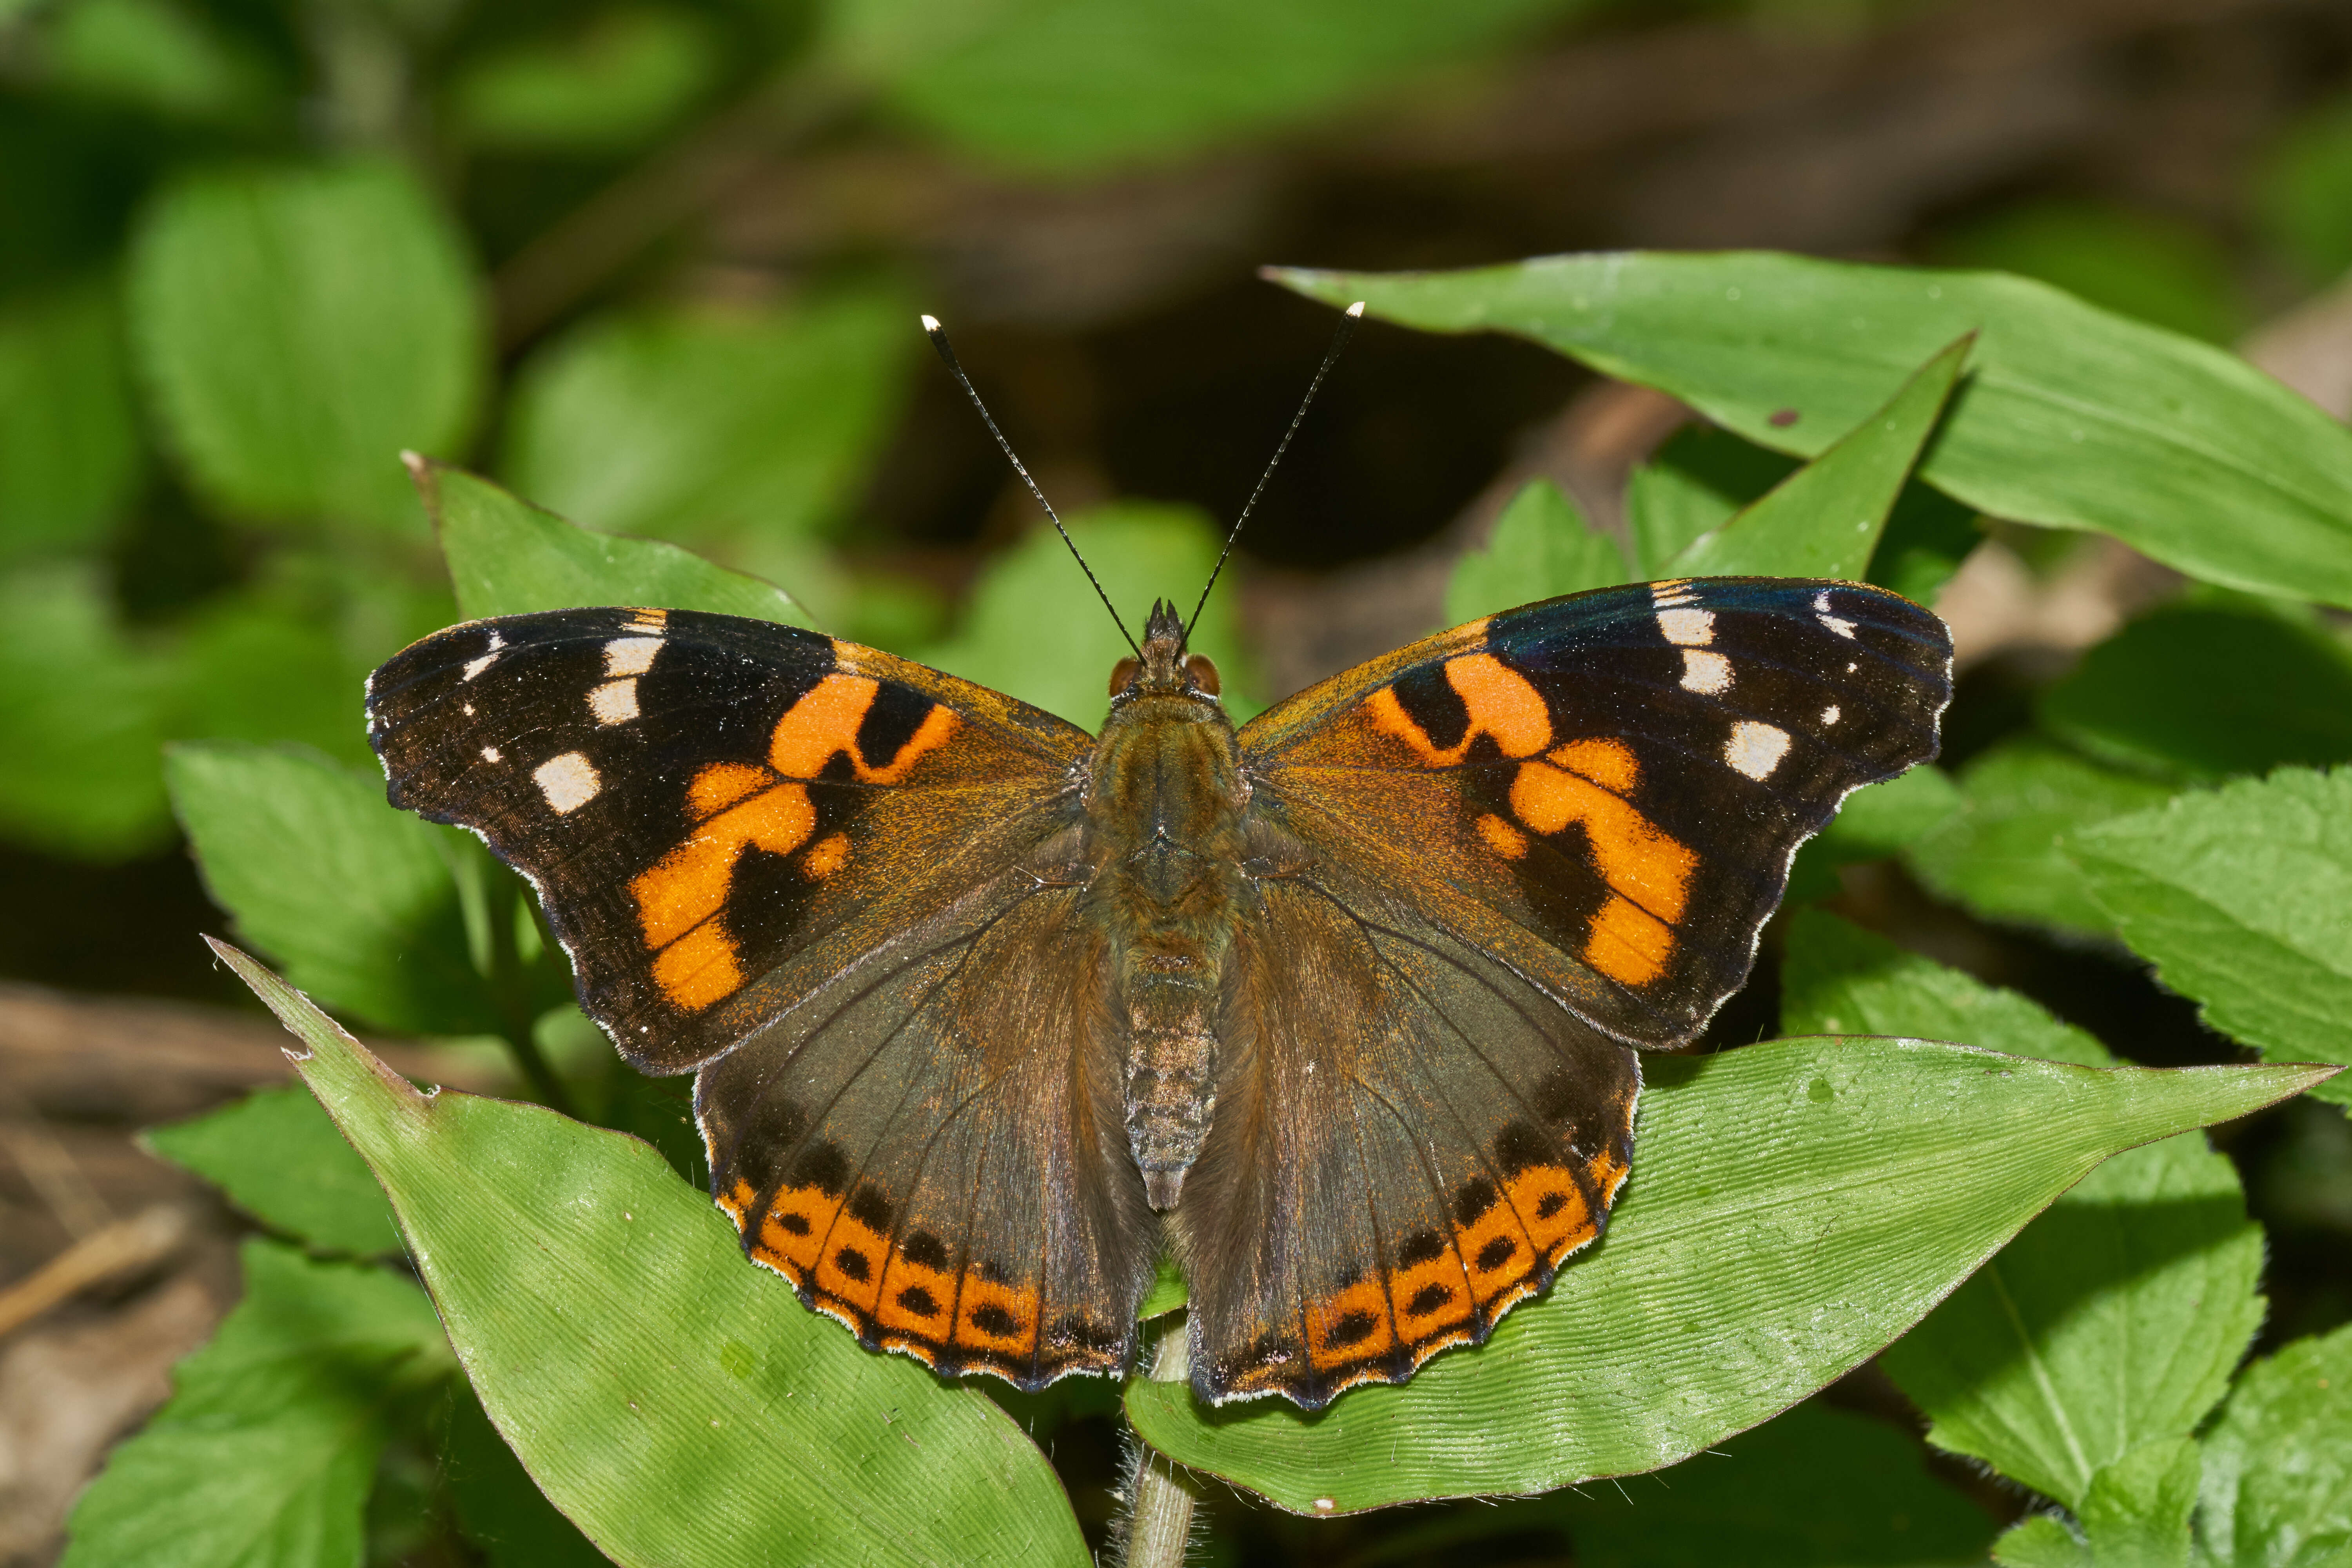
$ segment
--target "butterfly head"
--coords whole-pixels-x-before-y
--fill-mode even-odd
[[[1170,695],[1217,699],[1221,689],[1219,675],[1213,661],[1204,655],[1185,653],[1186,627],[1172,603],[1155,601],[1140,648],[1140,658],[1130,657],[1117,661],[1108,686],[1115,704],[1142,695]]]

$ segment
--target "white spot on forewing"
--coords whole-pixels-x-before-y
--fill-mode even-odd
[[[1705,610],[1683,608],[1661,610],[1655,615],[1662,635],[1669,643],[1684,647],[1703,647],[1712,642],[1714,615]]]
[[[469,717],[474,715],[476,708],[470,703],[462,704],[462,710],[465,715]]]
[[[1842,711],[1839,706],[1833,704],[1822,710],[1821,722],[1825,726],[1833,726],[1840,721]]]
[[[1818,613],[1827,614],[1832,607],[1830,592],[1826,589],[1816,593],[1813,601],[1813,607]]]
[[[1724,752],[1724,760],[1727,765],[1749,778],[1760,781],[1771,775],[1789,750],[1791,740],[1786,731],[1769,724],[1744,721],[1735,724]]]
[[[1728,690],[1734,683],[1730,661],[1720,654],[1685,647],[1683,652],[1684,669],[1680,682],[1682,689],[1704,695],[1716,696]]]
[[[1654,608],[1665,609],[1694,603],[1696,596],[1686,580],[1652,585]]]
[[[463,668],[462,679],[469,681],[476,678],[496,661],[498,655],[494,652],[483,655],[467,662]]]
[[[485,761],[494,763],[502,762],[502,755],[499,748],[495,746],[486,746],[481,748],[480,754]]]
[[[648,670],[663,643],[660,637],[632,637],[613,639],[603,646],[607,677],[642,676]]]
[[[1825,628],[1841,637],[1850,639],[1853,638],[1855,632],[1855,622],[1823,614],[1815,616],[1818,622]]]
[[[612,725],[626,722],[639,717],[635,679],[632,678],[609,681],[592,689],[587,700],[590,710],[600,724]]]
[[[590,802],[601,790],[601,777],[583,753],[573,752],[561,754],[538,767],[531,774],[551,809],[559,815],[565,815]]]

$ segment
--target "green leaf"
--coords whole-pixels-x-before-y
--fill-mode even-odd
[[[1373,275],[1289,270],[1274,275],[1299,291],[1339,303],[1363,298],[1374,315],[1433,331],[1499,330],[1527,335],[1611,374],[1672,392],[1739,436],[1809,456],[1861,422],[1898,379],[1962,331],[1979,331],[1970,378],[1921,467],[1921,476],[1956,499],[1989,514],[2047,526],[2105,531],[2159,560],[2219,584],[2352,605],[2352,433],[2302,397],[2222,351],[2086,306],[2045,285],[2002,275],[1915,270],[1752,253],[1576,255],[1453,273]]]
[[[2352,1064],[2352,767],[2326,773],[2284,768],[2263,781],[2242,781],[2069,834],[2065,844],[2126,943],[2152,963],[2165,986],[2197,1001],[2208,1025],[2257,1047],[2268,1058]],[[2313,1089],[2321,1098],[2352,1105],[2352,1084],[2341,1076]]]
[[[1637,581],[1667,576],[1667,563],[1701,536],[1718,528],[1787,478],[1800,466],[1797,460],[1706,423],[1685,426],[1659,447],[1629,478],[1625,499],[1628,533],[1633,548]]]
[[[839,1326],[802,1307],[785,1283],[745,1262],[733,1226],[643,1143],[527,1107],[452,1092],[420,1095],[287,985],[234,948],[214,948],[303,1041],[302,1075],[385,1185],[441,1318],[491,1419],[543,1489],[607,1555],[623,1563],[763,1564],[782,1561],[1086,1564],[1089,1561],[1066,1500],[1044,1458],[981,1393],[941,1383],[909,1359],[863,1352]]]
[[[1898,496],[1870,565],[1868,580],[1925,605],[1933,605],[1941,589],[1981,541],[1976,510],[1913,478]]]
[[[819,299],[791,310],[691,308],[597,319],[535,356],[519,377],[500,468],[515,489],[591,528],[694,541],[805,532],[839,516],[889,431],[905,391],[911,354],[923,343],[913,310],[893,289],[870,288]]]
[[[1908,865],[1929,889],[1990,919],[2046,925],[2081,933],[2105,933],[2114,928],[2082,871],[2059,846],[2069,836],[2087,826],[2162,803],[2174,794],[2171,785],[2109,771],[2034,736],[2020,736],[2004,742],[1966,765],[1958,776],[1962,808],[1910,847]]]
[[[1538,478],[1522,488],[1500,513],[1484,547],[1472,549],[1457,563],[1446,590],[1444,624],[1453,626],[1525,604],[1631,581],[1621,551],[1607,536],[1593,531],[1575,506],[1552,480]]]
[[[461,613],[470,618],[619,604],[698,610],[807,626],[808,617],[785,592],[764,581],[721,568],[677,546],[658,542],[621,539],[580,529],[470,473],[417,459],[413,466],[418,489],[438,533]]]
[[[2269,1103],[2312,1081],[2312,1069],[2262,1068],[2097,1070],[1915,1040],[1816,1037],[1774,1041],[1705,1058],[1654,1058],[1647,1064],[1637,1167],[1602,1246],[1562,1269],[1545,1298],[1517,1309],[1481,1350],[1440,1356],[1405,1385],[1360,1388],[1313,1417],[1275,1401],[1203,1409],[1180,1385],[1130,1383],[1125,1404],[1139,1435],[1171,1458],[1247,1487],[1294,1510],[1328,1515],[1421,1498],[1536,1491],[1671,1465],[1766,1418],[1860,1363],[1916,1321],[2054,1197],[2115,1152]]]
[[[2079,1511],[2093,1563],[2100,1568],[2186,1568],[2189,1562],[2191,1516],[2199,1499],[2200,1456],[2195,1440],[2185,1436],[2147,1442],[2097,1471]]]
[[[120,1447],[81,1498],[70,1520],[67,1568],[165,1563],[187,1568],[299,1568],[362,1561],[362,1513],[392,1407],[446,1376],[455,1367],[431,1305],[409,1279],[378,1268],[310,1260],[292,1247],[253,1238],[242,1247],[247,1293],[211,1342],[177,1366],[173,1396],[139,1434]]]
[[[2012,273],[2050,283],[2091,304],[2208,342],[2225,342],[2243,330],[2244,309],[2236,296],[2231,255],[2210,232],[2193,225],[2114,205],[2060,198],[2031,201],[2002,209],[1933,242],[1934,259],[1946,265]]]
[[[2352,1548],[2352,1326],[2298,1341],[2267,1360],[2254,1363],[2241,1377],[2205,1442],[2200,1540],[2221,1568],[2341,1568]]]
[[[0,576],[0,658],[9,672],[0,693],[0,833],[54,853],[103,860],[122,859],[158,849],[169,838],[170,818],[160,771],[165,701],[173,681],[165,663],[128,640],[116,624],[112,602],[94,566],[74,563],[23,569]]]
[[[1172,1258],[1163,1254],[1157,1263],[1154,1281],[1138,1311],[1139,1320],[1147,1321],[1184,1307],[1189,1299],[1189,1289],[1180,1268]]]
[[[462,1384],[454,1394],[440,1447],[441,1479],[464,1535],[482,1551],[491,1568],[602,1568],[608,1561],[544,1496],[491,1423],[470,1386]]]
[[[475,146],[523,152],[625,152],[667,127],[706,93],[719,71],[719,40],[703,16],[682,9],[641,5],[602,12],[575,21],[569,36],[537,37],[464,61],[453,75],[446,101],[452,131]]]
[[[169,186],[146,213],[132,241],[132,332],[162,429],[197,484],[219,508],[259,521],[303,521],[327,518],[411,530],[416,512],[397,463],[402,449],[448,453],[461,445],[480,403],[488,354],[478,289],[458,231],[412,176],[394,165],[362,163],[319,168],[276,168],[186,174]]]
[[[338,1008],[391,1029],[448,1035],[498,1032],[506,1019],[475,958],[456,867],[480,851],[457,833],[389,806],[380,781],[300,752],[229,741],[175,744],[165,761],[172,798],[214,900],[235,916],[241,934],[280,958],[292,973]]]
[[[389,1207],[371,1172],[322,1111],[315,1097],[299,1084],[258,1090],[239,1102],[187,1121],[149,1130],[142,1138],[147,1149],[220,1186],[231,1201],[271,1227],[319,1249],[365,1256],[396,1252],[402,1244]]]
[[[1836,816],[1819,836],[1801,846],[1791,867],[1785,900],[1793,904],[1837,891],[1836,866],[1893,857],[1937,829],[1961,809],[1962,796],[1950,776],[1932,765],[1921,764],[1888,780],[1858,789],[1841,805]]]
[[[1993,1545],[1992,1560],[2003,1568],[2095,1568],[2088,1550],[2058,1518],[2046,1514],[2031,1517],[2003,1534]]]
[[[55,8],[43,42],[49,79],[58,89],[173,119],[247,130],[267,122],[283,104],[284,91],[270,67],[248,45],[205,26],[187,10],[162,0],[77,0]]]
[[[182,678],[167,721],[175,737],[295,742],[317,748],[347,763],[374,769],[359,699],[369,667],[355,660],[340,629],[260,595],[235,591],[209,602],[185,623],[174,662]]]
[[[1888,518],[1915,461],[1936,427],[1975,341],[1971,333],[1950,343],[1908,378],[1881,409],[1717,530],[1696,539],[1668,564],[1673,575],[1778,575],[1855,580],[1864,576]]]
[[[2128,1151],[2097,1167],[1881,1357],[1881,1363],[1931,1420],[1931,1442],[1988,1461],[2012,1478],[2083,1512],[2097,1475],[2145,1444],[2186,1436],[2218,1400],[2261,1320],[2262,1231],[2247,1220],[2234,1167],[2193,1133]],[[1784,980],[1783,1027],[1941,1035],[2002,1050],[2077,1063],[2110,1060],[2100,1045],[2017,994],[1985,985],[1815,910],[1792,921]],[[1987,1133],[1975,1159],[2010,1159],[2008,1140]],[[2129,1495],[2147,1479],[2118,1480]]]
[[[1174,156],[1204,144],[1309,118],[1381,86],[1486,50],[1581,7],[1570,0],[1475,0],[1437,7],[1409,0],[1292,0],[1281,5],[1253,5],[1238,0],[1174,0],[1141,6],[1113,0],[993,0],[993,4],[941,5],[935,0],[839,0],[830,7],[826,53],[851,73],[885,84],[889,109],[964,150],[1018,167],[1066,173]]]
[[[922,661],[1031,702],[1091,731],[1098,729],[1108,709],[1108,679],[1118,659],[1129,654],[1128,645],[1061,540],[1048,528],[1039,528],[987,566],[974,587],[962,630],[948,642],[919,653]],[[1066,520],[1072,537],[1130,629],[1139,631],[1148,605],[1154,597],[1173,599],[1188,616],[1216,561],[1220,535],[1198,511],[1181,506],[1127,501]],[[1234,595],[1230,584],[1211,595],[1189,646],[1213,658],[1222,675],[1224,707],[1238,724],[1259,710],[1245,694],[1250,669],[1239,648]]]
[[[85,282],[12,301],[0,310],[0,558],[96,543],[119,521],[141,479],[144,462],[131,404],[115,290],[109,282]]]
[[[2253,184],[2256,210],[2271,243],[2288,253],[2315,284],[2335,279],[2352,267],[2352,94],[2340,94],[2298,118],[2265,154]]]
[[[2316,626],[2299,625],[2262,607],[2196,603],[2158,608],[2091,649],[2074,671],[2042,693],[2037,714],[2045,729],[2091,757],[2123,768],[2203,781],[2232,773],[2262,773],[2284,763],[2322,764],[2352,760],[2352,650]]]

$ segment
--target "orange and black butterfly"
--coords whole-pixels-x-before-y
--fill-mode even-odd
[[[1117,668],[1100,736],[1003,695],[886,653],[782,625],[663,609],[580,609],[471,622],[415,644],[373,676],[369,722],[397,805],[472,828],[533,881],[576,970],[582,1004],[644,1072],[693,1071],[715,1199],[740,1226],[745,1249],[871,1346],[1034,1388],[1070,1373],[1121,1373],[1159,1252],[1171,1245],[1189,1283],[1192,1384],[1212,1402],[1279,1394],[1313,1409],[1357,1383],[1402,1381],[1441,1348],[1475,1342],[1599,1232],[1631,1163],[1641,1048],[1684,1045],[1744,978],[1796,848],[1853,789],[1932,755],[1948,689],[1949,637],[1935,616],[1888,591],[1849,582],[1704,579],[1613,588],[1536,604],[1458,627],[1324,681],[1235,730],[1176,615],[1156,605],[1139,655]]]

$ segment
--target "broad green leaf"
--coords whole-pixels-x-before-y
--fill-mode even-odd
[[[147,212],[133,240],[131,292],[133,336],[161,427],[199,488],[221,509],[257,520],[295,521],[331,519],[412,530],[417,514],[398,464],[403,449],[449,453],[461,445],[480,403],[488,353],[477,283],[459,233],[412,175],[392,165],[362,163],[315,168],[268,168],[187,174],[170,185]]]
[[[1888,518],[1916,459],[1934,431],[1974,342],[1970,334],[1950,343],[1904,381],[1885,405],[1720,528],[1695,540],[1668,563],[1672,575],[1778,575],[1855,580],[1864,577]]]
[[[1423,1524],[1402,1523],[1356,1562],[1362,1565],[1444,1561],[1447,1549],[1552,1531],[1573,1544],[1578,1568],[1709,1568],[1725,1562],[1727,1542],[1737,1542],[1739,1568],[1819,1568],[1824,1564],[1921,1564],[1980,1561],[1994,1531],[1980,1509],[1927,1472],[1915,1440],[1888,1424],[1810,1401],[1670,1469],[1624,1484],[1503,1502],[1492,1509],[1454,1510]]]
[[[2325,773],[2283,768],[2263,781],[2241,781],[2071,833],[2064,843],[2126,943],[2151,963],[2165,986],[2199,1002],[2205,1022],[2276,1058],[2352,1064],[2352,767]],[[2313,1089],[2319,1097],[2352,1105],[2352,1085],[2340,1077]]]
[[[1622,552],[1612,540],[1592,531],[1577,508],[1552,480],[1538,478],[1522,488],[1500,513],[1485,545],[1467,552],[1455,566],[1446,590],[1444,621],[1450,627],[1528,603],[1631,581]]]
[[[1704,1058],[1651,1058],[1641,1113],[1636,1170],[1601,1246],[1563,1269],[1544,1299],[1517,1309],[1481,1350],[1439,1356],[1405,1385],[1360,1388],[1313,1417],[1276,1401],[1201,1408],[1183,1387],[1131,1383],[1125,1404],[1139,1434],[1169,1458],[1256,1490],[1287,1510],[1328,1515],[1421,1498],[1542,1491],[1591,1478],[1663,1468],[1763,1420],[1862,1362],[1921,1317],[2056,1196],[2117,1151],[2266,1105],[2313,1081],[2313,1068],[2090,1069],[1918,1040],[1812,1037],[1773,1041]]]
[[[488,1419],[470,1385],[460,1384],[454,1393],[440,1440],[441,1480],[465,1537],[479,1548],[492,1568],[602,1568],[608,1561],[541,1491]]]
[[[1989,1461],[2003,1473],[2083,1512],[2097,1476],[2145,1444],[2186,1436],[2224,1392],[2230,1374],[2261,1321],[2262,1231],[2247,1220],[2234,1167],[2193,1133],[2124,1152],[2096,1168],[1881,1357],[1881,1363],[1931,1420],[1931,1442]],[[2017,994],[1988,986],[1818,911],[1804,911],[1792,923],[1784,976],[1783,1028],[1942,1036],[2024,1056],[2098,1064],[2111,1060],[2102,1046]],[[1974,1158],[2007,1159],[2007,1142],[1988,1136]]]
[[[1043,1455],[979,1392],[941,1383],[909,1359],[865,1352],[838,1325],[803,1307],[784,1282],[745,1262],[733,1226],[644,1143],[528,1107],[453,1092],[422,1096],[278,978],[235,949],[214,948],[303,1041],[302,1075],[383,1183],[448,1334],[489,1416],[544,1491],[605,1554],[625,1564],[743,1565],[806,1561],[957,1564],[1089,1562],[1067,1502]]]
[[[0,690],[0,834],[56,853],[110,861],[154,850],[169,838],[170,820],[160,769],[164,707],[173,675],[163,661],[131,642],[115,623],[114,608],[95,568],[79,563],[25,568],[0,576],[0,658],[10,673]]]
[[[2130,770],[2205,781],[2233,773],[2262,773],[2284,763],[2324,764],[2352,760],[2352,649],[2315,626],[2299,626],[2263,607],[2197,603],[2158,608],[2088,651],[2075,670],[2042,693],[2037,714],[2043,727],[2088,756]]]
[[[142,1137],[146,1148],[218,1185],[231,1201],[271,1227],[319,1249],[365,1256],[396,1252],[402,1244],[390,1210],[373,1176],[320,1109],[315,1097],[299,1084],[258,1090],[239,1102],[187,1121],[150,1130]]]
[[[475,961],[457,868],[462,857],[482,853],[455,829],[439,826],[388,805],[380,779],[352,772],[310,753],[231,741],[175,744],[165,762],[173,801],[214,900],[232,914],[243,937],[269,952],[332,1005],[383,1026],[409,1032],[452,1035],[497,1032],[506,1021],[492,987]]]
[[[1375,316],[1435,331],[1499,330],[1528,336],[1615,376],[1667,390],[1739,435],[1773,447],[1811,456],[1859,424],[1900,377],[1963,331],[1979,331],[1969,379],[1920,468],[1924,479],[1979,511],[2041,525],[2106,531],[2164,563],[2219,584],[2352,605],[2352,433],[2305,400],[2223,351],[2093,308],[2045,285],[1999,274],[1918,270],[1751,253],[1572,255],[1463,272],[1384,275],[1285,270],[1278,280],[1336,304],[1363,298]]]
[[[913,309],[894,289],[865,289],[785,309],[693,308],[597,319],[536,355],[520,374],[508,421],[501,471],[516,490],[592,529],[693,541],[804,532],[837,516],[888,433],[922,338]]]
[[[2240,1377],[2205,1443],[2200,1542],[2222,1568],[2341,1568],[2352,1552],[2352,1326],[2298,1341],[2267,1360],[2255,1363]]]
[[[2247,324],[2233,282],[2231,256],[2210,228],[2105,203],[2060,198],[2030,201],[1999,210],[1931,241],[1932,259],[1946,265],[2017,274],[2053,285],[2091,304],[2208,342],[2225,342]]]
[[[208,603],[183,626],[175,664],[181,677],[167,723],[174,737],[296,742],[312,746],[351,765],[374,769],[360,700],[369,666],[355,660],[342,630],[259,595],[233,591]]]
[[[2147,1442],[2098,1470],[2080,1508],[2080,1519],[2094,1565],[2107,1568],[2188,1568],[2190,1555],[2190,1521],[2199,1499],[2200,1458],[2195,1439],[2183,1436]]]
[[[1931,765],[1920,764],[1894,778],[1860,788],[1847,797],[1823,832],[1802,846],[1791,866],[1785,902],[1799,902],[1833,893],[1839,886],[1834,870],[1836,866],[1893,857],[1937,828],[1961,809],[1962,796],[1949,775]]]
[[[2315,284],[2336,279],[2352,266],[2352,93],[2340,93],[2300,116],[2266,153],[2253,183],[2256,211],[2273,246],[2287,252]]]
[[[1668,576],[1667,563],[1703,535],[1716,530],[1783,480],[1800,466],[1797,460],[1708,424],[1699,423],[1679,429],[1633,471],[1625,494],[1627,525],[1638,581]]]
[[[2082,933],[2104,933],[2114,929],[2082,872],[2060,847],[2066,836],[2097,822],[2160,804],[2173,795],[2173,786],[2105,769],[2042,739],[2020,735],[1970,761],[1958,775],[1962,808],[1910,847],[1907,862],[1927,888],[1990,919],[2042,924]]]
[[[213,1340],[175,1368],[173,1395],[139,1434],[119,1447],[78,1503],[68,1525],[68,1568],[169,1563],[176,1568],[309,1568],[362,1560],[362,1511],[392,1409],[445,1378],[455,1367],[431,1304],[408,1279],[377,1267],[313,1261],[289,1247],[252,1238],[242,1247],[247,1292]]]
[[[418,489],[436,528],[461,613],[470,618],[616,604],[699,610],[806,626],[808,617],[784,591],[756,578],[726,570],[671,543],[612,537],[581,529],[467,472],[420,460],[413,465]]]
[[[173,119],[251,130],[282,108],[285,94],[276,74],[250,46],[201,22],[191,7],[153,0],[77,0],[54,8],[41,44],[48,82],[54,89]]]
[[[1273,6],[1234,0],[1171,0],[1142,6],[1118,0],[1000,0],[976,5],[940,5],[937,0],[834,0],[824,51],[849,71],[882,85],[889,109],[964,150],[1014,166],[1066,173],[1174,156],[1199,146],[1308,118],[1382,86],[1493,47],[1582,7],[1573,0],[1468,0],[1438,7],[1410,0],[1295,0]]]
[[[2002,1568],[2095,1568],[2086,1545],[2078,1540],[2063,1521],[2049,1514],[2032,1516],[2005,1533],[1993,1544],[1992,1558]]]
[[[1038,528],[982,570],[959,636],[917,655],[925,662],[1036,704],[1091,731],[1099,728],[1108,709],[1108,677],[1129,647],[1060,538],[1049,528]],[[1170,598],[1189,617],[1216,561],[1220,537],[1199,512],[1185,507],[1129,501],[1067,520],[1072,537],[1131,633],[1139,635],[1152,599]],[[1239,648],[1233,584],[1211,595],[1189,646],[1216,661],[1222,678],[1224,707],[1238,724],[1259,710],[1246,693],[1249,668]]]
[[[454,71],[446,100],[452,131],[475,146],[528,152],[625,152],[671,124],[710,88],[719,68],[719,43],[709,22],[696,12],[667,6],[635,5],[573,18],[565,37],[538,37],[467,59]]]
[[[143,459],[131,397],[115,289],[107,282],[86,283],[15,300],[0,310],[0,558],[96,542],[119,521],[141,479]]]

